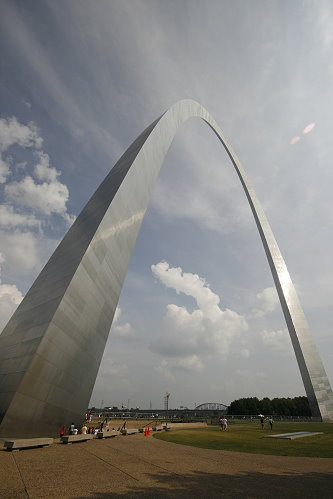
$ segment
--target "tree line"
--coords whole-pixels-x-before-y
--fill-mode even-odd
[[[298,416],[311,416],[311,412],[307,397],[303,396],[291,398],[279,398],[269,399],[267,396],[260,400],[256,397],[243,398],[233,401],[228,408],[228,415],[256,415],[260,414],[267,415]]]

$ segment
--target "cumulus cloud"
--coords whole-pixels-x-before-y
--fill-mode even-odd
[[[176,382],[176,378],[175,377],[172,373],[169,367],[168,361],[167,361],[164,359],[163,359],[160,364],[155,369],[156,372],[163,376],[166,380],[174,382]]]
[[[13,272],[15,270],[21,273],[27,273],[37,266],[40,260],[38,238],[31,232],[17,228],[16,228],[13,230],[0,230],[1,249],[6,259],[6,264]],[[46,244],[46,240],[44,240],[44,245]]]
[[[11,229],[15,227],[34,227],[41,228],[41,221],[36,218],[33,214],[20,213],[14,210],[13,206],[7,205],[0,205],[0,227],[7,228]]]
[[[117,305],[113,320],[113,323],[116,323],[118,320],[122,312],[121,308],[118,306]]]
[[[0,278],[0,332],[2,331],[8,321],[15,310],[22,300],[23,296],[19,289],[15,285],[7,284],[3,284]],[[0,253],[0,265],[5,262],[4,256]],[[1,268],[0,271],[1,274]]]
[[[26,125],[19,123],[15,116],[8,118],[0,119],[0,147],[1,151],[4,151],[14,144],[24,147],[34,147],[39,148],[43,145],[43,140],[40,136],[37,128],[35,124],[31,122]]]
[[[229,309],[223,310],[219,307],[220,299],[210,288],[204,279],[195,274],[183,272],[181,268],[171,268],[167,262],[161,262],[151,267],[153,274],[166,286],[173,289],[178,293],[183,293],[194,298],[198,307],[192,311],[174,304],[168,304],[164,324],[166,332],[158,339],[152,343],[151,349],[155,352],[168,357],[181,359],[173,362],[174,367],[199,371],[202,367],[200,356],[218,354],[224,357],[228,355],[230,345],[234,338],[247,330],[248,326],[244,317]]]
[[[173,381],[177,381],[173,373],[176,371],[191,372],[196,372],[198,373],[203,372],[204,368],[203,364],[199,356],[194,354],[186,357],[169,359],[168,360],[164,359],[161,361],[160,365],[155,368],[157,372],[163,375],[166,379]]]
[[[55,168],[50,167],[50,160],[49,155],[41,151],[35,152],[35,157],[40,161],[35,165],[34,170],[35,175],[39,180],[44,181],[51,182],[55,181],[60,174]]]
[[[11,275],[27,275],[34,269],[38,269],[44,257],[43,253],[53,249],[55,241],[44,236],[43,225],[50,223],[50,215],[55,214],[60,215],[68,225],[73,221],[73,217],[67,213],[66,203],[69,197],[67,186],[61,183],[58,179],[60,172],[50,166],[50,157],[42,150],[43,140],[35,123],[21,124],[16,117],[0,119],[0,183],[5,184],[3,188],[7,203],[0,205],[0,235],[2,256],[0,262]],[[0,300],[1,308],[0,325],[3,326],[22,299],[22,294],[16,285],[0,283]],[[17,154],[17,147],[31,150],[29,161],[22,161],[22,155]],[[16,166],[12,174],[17,174],[17,178],[8,183],[8,179],[12,165]],[[29,165],[32,157],[36,160]],[[43,241],[42,247],[40,243],[42,237]],[[20,160],[15,162],[16,157]]]
[[[292,353],[291,342],[287,328],[282,330],[272,331],[267,331],[265,330],[260,333],[262,341],[265,347],[266,347],[272,351],[277,353],[281,355],[289,355]]]
[[[50,215],[54,213],[62,215],[66,213],[66,206],[69,196],[69,192],[67,186],[56,180],[51,182],[44,182],[41,184],[36,184],[32,177],[28,175],[20,181],[10,183],[5,186],[5,192],[7,200],[13,202],[19,206],[29,208],[36,212],[40,212],[45,215]]]
[[[110,361],[108,367],[105,369],[104,374],[107,371],[108,374],[118,377],[126,377],[128,374],[129,370],[127,365],[123,363],[119,363],[112,361]]]
[[[251,313],[250,317],[262,317],[274,311],[277,307],[279,303],[279,299],[275,287],[269,287],[260,292],[256,296],[256,305],[253,309]]]
[[[34,215],[38,213],[41,217],[53,214],[61,215],[68,225],[73,222],[74,217],[68,214],[66,204],[69,198],[69,192],[67,186],[59,181],[60,172],[55,168],[51,167],[49,155],[42,151],[43,140],[34,123],[22,124],[15,117],[0,119],[0,183],[5,183],[10,172],[10,163],[15,163],[11,156],[3,157],[4,153],[13,145],[25,148],[31,148],[37,161],[33,168],[32,175],[28,174],[21,179],[6,184],[4,190],[7,202],[13,206],[8,206],[3,210],[2,215],[10,225],[23,224],[23,213],[14,215],[13,207],[26,211],[26,226],[30,227],[39,225]],[[16,164],[22,172],[27,166],[27,161],[21,162]],[[28,209],[34,214],[27,214]]]
[[[131,325],[128,322],[123,325],[119,326],[115,326],[113,330],[114,334],[114,336],[118,337],[120,339],[133,339],[135,335],[134,330]]]
[[[102,362],[100,371],[99,375],[106,380],[110,381],[110,377],[122,378],[123,379],[127,378],[129,373],[129,369],[126,363],[118,362],[111,359],[111,351],[107,348]]]
[[[38,149],[42,146],[43,140],[39,135],[37,127],[34,123],[30,123],[27,125],[20,124],[14,116],[10,118],[6,118],[0,119],[0,183],[4,183],[6,180],[10,172],[10,161],[3,158],[3,155],[11,146],[16,145],[26,148],[34,147]]]
[[[3,160],[1,156],[0,157],[0,183],[4,183],[6,180],[10,172],[9,165],[6,161]]]
[[[135,331],[131,324],[128,322],[124,323],[126,324],[118,325],[118,321],[122,313],[121,307],[117,306],[114,317],[111,330],[113,334],[113,336],[121,340],[126,341],[133,340],[135,337]]]

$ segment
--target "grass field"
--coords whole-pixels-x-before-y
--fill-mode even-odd
[[[154,437],[160,439],[179,444],[218,450],[223,450],[274,455],[318,457],[333,457],[333,424],[329,423],[288,423],[281,422],[275,423],[272,431],[266,428],[263,431],[258,425],[250,424],[233,424],[228,426],[227,432],[222,432],[219,427],[213,426],[205,428],[177,430],[169,432],[154,434]],[[299,431],[320,432],[325,432],[321,435],[317,435],[294,440],[272,439],[263,437],[270,434],[291,433]]]

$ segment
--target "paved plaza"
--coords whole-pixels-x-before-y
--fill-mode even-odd
[[[104,440],[97,440],[69,445],[55,443],[49,447],[10,452],[0,449],[0,499],[23,498],[94,498],[103,499],[119,497],[158,498],[168,497],[191,498],[215,498],[220,497],[233,498],[317,498],[324,499],[333,498],[333,459],[315,458],[303,458],[259,455],[203,449],[179,445],[138,434],[131,436],[125,436]]]

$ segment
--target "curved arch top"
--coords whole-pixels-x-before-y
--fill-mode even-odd
[[[59,427],[73,420],[78,422],[84,413],[89,401],[132,252],[156,180],[165,156],[179,127],[190,117],[200,117],[210,126],[225,148],[242,184],[256,222],[268,260],[284,314],[313,416],[326,420],[333,419],[333,393],[282,256],[263,210],[240,162],[216,122],[203,106],[192,100],[180,100],[150,125],[131,145],[116,164],[88,202],[41,272],[0,336],[0,421],[0,436],[39,436],[56,434]]]

